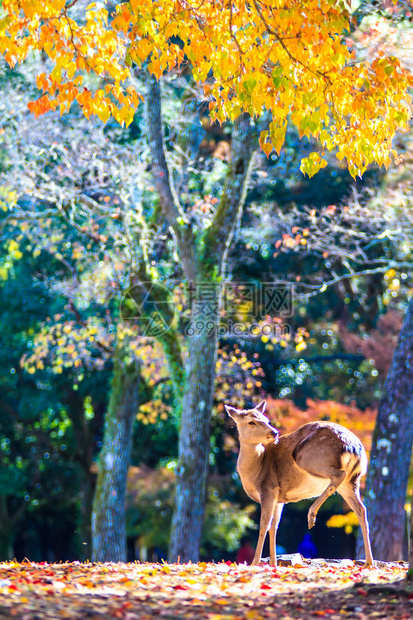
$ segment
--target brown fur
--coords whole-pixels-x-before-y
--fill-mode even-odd
[[[325,500],[337,490],[356,514],[362,529],[366,555],[366,565],[373,565],[366,511],[359,494],[360,477],[366,472],[367,459],[363,445],[353,433],[341,425],[322,421],[305,424],[294,432],[280,437],[265,415],[265,400],[252,410],[239,410],[226,405],[226,410],[236,423],[239,432],[240,448],[237,467],[244,489],[251,498],[261,504],[260,534],[252,565],[259,564],[266,533],[270,532],[270,563],[276,565],[275,541],[276,533],[284,504],[314,497],[319,497],[310,508],[308,515],[309,528],[314,526],[318,510]]]

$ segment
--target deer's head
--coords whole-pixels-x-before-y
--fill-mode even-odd
[[[278,430],[271,425],[269,419],[264,414],[266,406],[265,400],[252,409],[246,410],[240,410],[225,404],[225,408],[228,414],[236,423],[239,434],[240,442],[244,442],[252,444],[262,444],[266,445],[278,442]]]

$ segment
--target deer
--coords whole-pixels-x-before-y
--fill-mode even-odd
[[[317,497],[308,512],[308,529],[312,528],[315,524],[318,511],[327,498],[337,491],[355,513],[361,526],[366,558],[364,566],[369,567],[374,565],[370,541],[366,509],[360,497],[360,479],[367,471],[367,457],[364,447],[356,435],[341,425],[325,421],[309,422],[291,433],[280,436],[278,430],[271,425],[269,418],[265,415],[266,401],[264,400],[252,409],[240,410],[225,404],[228,415],[235,421],[239,436],[240,449],[237,462],[237,469],[244,489],[248,496],[261,505],[259,535],[252,566],[260,564],[264,541],[269,530],[270,565],[276,566],[276,535],[284,504]]]

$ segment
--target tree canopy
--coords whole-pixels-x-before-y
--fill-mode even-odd
[[[203,90],[211,117],[221,122],[246,112],[254,117],[269,113],[269,126],[261,131],[260,144],[267,155],[274,149],[279,152],[284,142],[288,122],[294,123],[301,136],[316,138],[319,147],[302,160],[301,170],[311,176],[328,163],[323,156],[325,151],[334,151],[339,159],[346,158],[351,175],[361,175],[372,161],[387,166],[396,154],[391,144],[396,130],[407,123],[411,114],[411,101],[407,90],[412,84],[412,75],[395,56],[387,56],[380,50],[374,59],[359,60],[352,48],[353,42],[349,36],[357,23],[351,12],[351,3],[344,0],[254,0],[248,3],[238,0],[211,0],[192,4],[184,0],[135,0],[119,3],[93,2],[86,7],[78,0],[4,0],[0,27],[0,52],[10,65],[23,61],[33,49],[44,54],[44,71],[37,76],[37,87],[45,93],[29,106],[37,116],[57,107],[63,113],[76,100],[87,117],[96,113],[104,122],[112,115],[118,122],[129,124],[142,97],[134,82],[134,74],[143,64],[157,79],[165,72],[182,72],[191,64],[193,77]]]

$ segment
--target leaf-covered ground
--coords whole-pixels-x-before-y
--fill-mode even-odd
[[[383,564],[370,570],[347,560],[335,563],[321,560],[297,561],[294,566],[280,566],[275,568],[264,565],[252,567],[227,563],[171,564],[124,564],[68,563],[56,564],[24,562],[0,563],[0,619],[17,618],[24,620],[118,618],[129,620],[151,620],[157,616],[164,619],[255,620],[270,618],[314,618],[325,617],[331,620],[346,618],[394,618],[406,620],[413,617],[413,592],[396,583],[405,577],[407,564]]]

